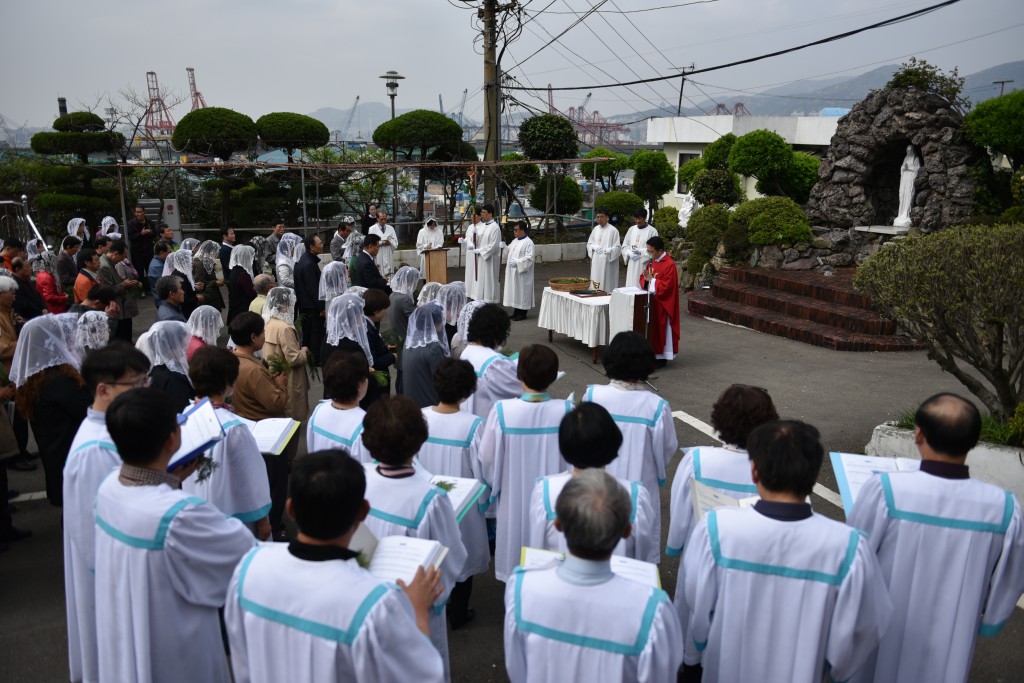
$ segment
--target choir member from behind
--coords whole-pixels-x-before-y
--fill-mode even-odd
[[[366,412],[359,405],[360,400],[366,395],[370,379],[365,355],[361,352],[357,353],[341,352],[332,354],[323,368],[324,399],[314,408],[307,426],[307,448],[310,452],[342,447],[361,463],[371,461],[362,443],[363,422]]]
[[[976,635],[995,636],[1005,626],[1024,590],[1024,528],[1020,504],[1010,492],[969,477],[967,454],[977,444],[982,429],[981,416],[973,403],[955,394],[941,393],[926,400],[915,414],[915,442],[921,457],[920,471],[876,474],[863,487],[846,522],[860,531],[878,558],[894,605],[893,620],[875,655],[853,680],[862,681],[926,680],[954,683],[968,680]]]
[[[563,418],[559,427],[558,442],[561,455],[571,467],[570,471],[545,477],[539,480],[533,489],[530,502],[528,539],[526,545],[565,553],[568,549],[564,535],[555,525],[555,505],[559,495],[567,483],[575,476],[590,469],[603,469],[617,457],[623,440],[622,434],[607,410],[598,404],[585,401]],[[613,554],[629,557],[648,562],[658,563],[660,559],[660,539],[652,535],[654,515],[653,503],[642,482],[616,479],[630,495],[631,507],[630,522],[631,530],[629,535],[621,539]]]
[[[678,620],[663,590],[613,574],[609,560],[619,543],[630,534],[631,499],[628,493],[613,477],[599,469],[588,469],[569,479],[555,503],[556,525],[564,533],[569,553],[564,561],[529,570],[517,569],[506,586],[504,640],[506,669],[512,682],[601,681],[611,683],[674,681],[682,658],[678,642],[681,636]]]
[[[399,587],[376,580],[354,560],[358,553],[348,548],[356,531],[369,512],[364,469],[342,449],[313,452],[294,463],[287,508],[298,529],[298,537],[288,544],[266,544],[249,553],[236,569],[228,589],[224,617],[230,647],[232,672],[236,683],[277,683],[285,680],[442,682],[442,659],[424,636],[430,634],[430,609],[441,592],[440,571],[419,569],[409,586],[398,580]]]
[[[101,484],[95,500],[96,536],[96,589],[99,680],[167,682],[196,681],[229,682],[218,610],[223,607],[234,568],[257,541],[241,521],[225,516],[216,506],[181,491],[181,482],[198,467],[199,459],[168,471],[169,462],[181,443],[179,416],[172,400],[155,388],[132,389],[113,400],[106,413],[108,431],[124,463]]]
[[[467,556],[454,510],[443,490],[435,487],[425,478],[417,475],[411,461],[427,438],[427,426],[420,409],[413,401],[403,396],[379,399],[368,409],[364,424],[363,442],[374,462],[366,464],[366,497],[371,507],[366,524],[377,538],[394,535],[434,540],[449,550],[440,567],[444,589],[431,611],[430,622],[430,638],[444,660],[445,678],[449,677],[447,630],[445,626],[445,604],[456,581],[461,577]]]
[[[747,446],[760,499],[753,507],[713,509],[697,523],[685,549],[680,577],[690,615],[689,637],[696,647],[687,649],[683,659],[688,666],[702,664],[705,683],[756,680],[818,683],[827,675],[834,680],[847,680],[866,662],[890,623],[892,606],[878,562],[866,538],[844,524],[814,513],[806,501],[818,478],[824,454],[817,428],[799,421],[777,421],[758,426],[750,435]]]
[[[643,481],[653,502],[660,500],[660,487],[666,483],[666,469],[677,452],[678,444],[673,417],[667,401],[649,390],[646,381],[655,368],[655,359],[649,343],[637,332],[621,332],[614,337],[604,353],[602,361],[610,383],[606,385],[589,385],[584,395],[584,400],[598,403],[606,408],[623,434],[623,447],[618,457],[608,465],[607,470],[613,476],[630,481]],[[660,540],[661,517],[660,505],[656,505],[653,535]]]
[[[197,350],[190,361],[189,375],[198,399],[209,398],[224,431],[224,437],[208,453],[215,466],[213,473],[202,480],[195,474],[184,480],[182,486],[183,490],[212,503],[226,515],[238,519],[247,525],[260,540],[270,540],[271,526],[268,516],[271,506],[270,490],[267,471],[258,446],[250,430],[236,418],[235,413],[226,402],[231,395],[238,378],[240,362],[237,356],[230,351],[214,346],[206,346]]]
[[[476,374],[469,362],[445,358],[433,373],[433,384],[440,403],[422,410],[428,429],[428,437],[417,456],[422,467],[431,474],[482,480],[482,474],[479,456],[483,429],[483,419],[461,410],[460,406],[475,390],[477,382]],[[452,590],[447,606],[448,620],[453,630],[459,629],[475,617],[475,612],[469,605],[474,575],[486,572],[490,564],[490,552],[486,525],[483,513],[478,505],[472,505],[459,523],[463,541],[467,551],[467,561],[459,581]]]
[[[409,322],[403,353],[403,365],[404,387],[402,393],[408,396],[418,403],[421,408],[435,405],[438,400],[433,381],[434,372],[443,360],[450,355],[447,338],[444,328],[444,316],[442,306],[434,300],[416,308]]]
[[[537,479],[564,471],[567,466],[559,451],[558,434],[562,418],[574,408],[569,400],[553,400],[547,388],[557,379],[558,357],[552,349],[543,345],[530,345],[521,350],[518,367],[521,389],[521,397],[496,401],[487,419],[481,446],[481,463],[483,479],[492,487],[491,504],[497,503],[496,517],[495,576],[505,582],[519,562],[522,547],[528,543],[530,497]]]
[[[466,309],[471,317],[467,325],[466,344],[460,358],[468,361],[473,365],[479,379],[476,391],[463,406],[464,410],[486,419],[494,403],[499,400],[516,397],[522,393],[522,387],[517,373],[516,362],[503,355],[501,350],[510,333],[510,321],[504,310],[495,304],[485,304],[474,310]]]
[[[95,591],[95,540],[96,530],[93,507],[97,492],[104,479],[121,464],[121,458],[111,440],[105,421],[107,409],[116,397],[134,388],[141,388],[148,384],[149,361],[143,353],[122,342],[89,352],[82,363],[81,376],[93,397],[93,401],[71,444],[63,472],[63,522],[64,568],[70,675],[70,681],[99,681]]]

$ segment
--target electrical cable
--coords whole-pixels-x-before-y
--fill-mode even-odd
[[[598,4],[586,12],[583,17],[578,19],[556,36],[553,39],[553,41],[563,36],[580,23],[588,16],[594,12],[609,0],[600,0]],[[543,45],[524,59],[519,61],[508,70],[510,70],[518,67],[530,59],[550,45],[551,44]]]

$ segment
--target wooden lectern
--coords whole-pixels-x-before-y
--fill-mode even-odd
[[[447,254],[448,248],[438,248],[423,251],[425,259],[425,272],[423,276],[426,282],[436,282],[442,284],[447,284]]]

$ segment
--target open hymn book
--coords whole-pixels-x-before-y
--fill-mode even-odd
[[[614,574],[637,582],[657,588],[661,588],[660,573],[657,565],[644,561],[617,555],[613,555],[610,560],[611,569]],[[520,565],[526,569],[541,568],[564,561],[565,557],[563,553],[544,549],[522,546],[521,551]]]
[[[836,452],[830,452],[830,458],[836,478],[845,512],[849,515],[862,487],[874,474],[884,472],[915,471],[920,469],[920,460],[902,457],[893,458]]]
[[[437,541],[400,536],[388,536],[378,540],[365,524],[360,523],[349,545],[351,550],[360,554],[358,561],[372,575],[379,580],[394,583],[399,579],[408,584],[412,582],[419,567],[430,568],[439,568],[449,550]]]
[[[443,475],[434,475],[430,480],[432,484],[444,490],[454,509],[458,521],[461,522],[483,494],[487,488],[483,483],[475,479],[454,477]]]
[[[182,466],[196,459],[224,438],[224,433],[214,408],[207,397],[183,411],[179,418],[181,442],[179,449],[173,454],[167,467],[167,472]]]
[[[706,485],[699,482],[695,479],[691,479],[691,497],[695,516],[699,521],[711,510],[724,507],[748,507],[753,505],[760,499],[757,495],[740,498],[736,498],[720,492]]]
[[[247,427],[252,434],[261,453],[273,455],[280,455],[283,451],[299,426],[300,422],[287,417],[271,418],[256,421],[236,416],[239,421]]]

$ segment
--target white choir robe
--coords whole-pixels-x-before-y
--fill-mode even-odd
[[[604,226],[596,225],[592,231],[587,242],[587,252],[591,262],[590,279],[598,283],[598,288],[610,292],[618,286],[619,274],[619,265],[618,260],[621,253],[621,239],[618,229],[610,224]]]
[[[678,621],[663,591],[613,574],[607,562],[589,562],[570,556],[560,565],[529,570],[517,569],[506,587],[504,640],[506,669],[512,683],[538,682],[599,681],[603,683],[667,683],[675,680],[682,658],[677,643],[680,637]]]
[[[431,610],[430,623],[431,640],[444,661],[444,674],[446,681],[450,676],[445,605],[452,589],[462,575],[467,558],[467,553],[452,505],[442,489],[435,487],[426,479],[419,476],[392,478],[382,476],[372,462],[365,466],[367,483],[365,497],[372,509],[364,523],[377,538],[395,535],[434,540],[449,549],[440,567],[443,592]]]
[[[684,456],[676,471],[671,490],[669,527],[665,554],[670,557],[681,557],[686,543],[697,522],[693,507],[691,481],[695,480],[719,492],[734,498],[744,498],[759,494],[752,480],[749,456],[745,450],[732,447],[704,447],[690,449]],[[683,568],[681,563],[673,601],[682,626],[684,647],[693,650],[692,641],[686,637],[689,620],[689,611],[684,596],[684,583],[681,573]]]
[[[534,273],[535,250],[533,241],[527,237],[512,240],[508,250],[506,265],[503,304],[514,309],[529,310],[535,307],[534,283],[533,279]]]
[[[444,246],[444,234],[440,227],[433,228],[423,227],[418,232],[416,244],[416,249],[419,256],[419,270],[421,279],[426,279],[426,257],[424,252],[429,249],[440,248]]]
[[[863,665],[881,638],[890,621],[892,607],[875,554],[857,531],[817,514],[799,521],[781,521],[762,514],[754,508],[724,508],[711,511],[697,524],[685,550],[680,580],[685,581],[685,598],[691,610],[689,636],[699,653],[706,683],[755,680],[820,683],[827,672],[832,680],[847,680]],[[688,664],[696,664],[688,650],[683,660]]]
[[[556,501],[563,488],[573,476],[571,471],[542,478],[534,487],[530,502],[530,522],[527,545],[564,553],[569,552],[564,534],[553,526],[556,516]],[[613,554],[658,564],[660,539],[651,534],[654,511],[648,492],[641,482],[618,479],[619,484],[629,492],[632,506],[630,522],[632,526],[632,532],[629,538],[620,540]]]
[[[105,414],[89,408],[85,419],[81,424],[71,445],[63,473],[63,539],[70,678],[74,682],[95,683],[98,679],[95,591],[95,525],[93,508],[97,492],[104,479],[121,465],[121,460],[106,428]]]
[[[438,475],[482,480],[479,452],[482,439],[484,419],[462,411],[450,414],[439,413],[428,407],[422,411],[428,426],[428,438],[421,448],[417,457],[423,468],[434,475]],[[474,575],[487,571],[490,565],[490,551],[484,511],[490,493],[486,487],[477,502],[468,510],[459,524],[467,554],[467,560],[459,581],[464,581]]]
[[[270,489],[265,462],[251,432],[231,411],[217,407],[215,411],[225,433],[225,437],[212,448],[209,454],[216,466],[210,476],[200,483],[195,473],[181,483],[183,491],[213,504],[226,515],[251,525],[267,516],[271,506]]]
[[[243,522],[226,516],[211,504],[168,486],[125,486],[119,482],[116,470],[101,485],[96,498],[96,626],[99,637],[99,669],[101,681],[132,681],[136,683],[227,682],[229,677],[217,609],[223,606],[234,567],[257,542]]]
[[[380,223],[376,223],[368,229],[368,234],[377,235],[381,238],[382,242],[386,240],[390,241],[390,245],[381,245],[377,255],[375,261],[382,276],[386,279],[390,279],[391,275],[395,272],[394,261],[394,257],[398,242],[397,234],[393,226],[386,224],[382,230]]]
[[[651,259],[646,249],[646,241],[659,234],[654,227],[648,225],[641,229],[634,225],[629,228],[621,243],[621,253],[623,260],[627,267],[627,272],[624,286],[632,286],[639,287],[640,278],[643,271]],[[634,258],[637,253],[640,258]]]
[[[905,472],[874,476],[862,488],[847,522],[866,535],[869,547],[877,554],[894,606],[893,620],[878,649],[877,654],[854,680],[863,681],[892,681],[915,680],[952,683],[968,680],[976,635],[995,636],[1010,617],[1024,589],[1024,526],[1019,503],[1010,492],[974,479],[947,479],[924,472]]]
[[[468,227],[464,237],[463,245],[465,249],[465,266],[464,281],[467,299],[477,299],[477,263],[480,257],[475,253],[477,241],[477,230],[481,223],[473,223]]]
[[[574,407],[569,400],[551,400],[549,395],[542,393],[543,401],[524,400],[532,395],[524,394],[522,398],[502,400],[495,403],[487,420],[480,453],[484,482],[490,486],[492,492],[489,504],[497,504],[496,547],[494,557],[496,578],[505,582],[520,561],[521,547],[528,544],[529,506],[533,487],[539,478],[565,471],[567,467],[558,447],[558,432],[561,421]]]
[[[307,451],[311,453],[320,450],[343,448],[355,459],[362,463],[372,462],[372,458],[362,443],[363,422],[365,417],[365,410],[357,406],[349,409],[339,409],[332,406],[328,399],[319,402],[312,412],[307,425]]]
[[[622,433],[623,441],[618,457],[605,468],[609,474],[621,479],[642,481],[647,488],[652,501],[660,501],[655,506],[654,526],[651,532],[655,538],[661,539],[660,487],[666,483],[666,469],[678,450],[678,441],[673,417],[668,402],[650,391],[642,390],[622,390],[613,385],[589,385],[582,400],[594,402],[606,408]]]
[[[461,359],[471,363],[477,375],[477,387],[473,395],[460,406],[461,410],[486,419],[494,403],[499,400],[517,397],[522,394],[523,388],[517,374],[517,361],[508,358],[496,350],[476,344],[468,344],[462,352]]]
[[[280,683],[284,681],[413,681],[442,682],[444,664],[430,641],[418,630],[410,601],[394,584],[381,583],[352,560],[307,561],[291,555],[286,544],[265,544],[251,551],[237,567],[228,589],[224,618],[228,635],[235,683]]]
[[[496,222],[492,220],[478,225],[476,246],[479,259],[476,272],[477,284],[475,299],[490,303],[499,303],[501,298],[501,291],[499,285],[499,275],[501,264],[502,241],[500,228]]]

